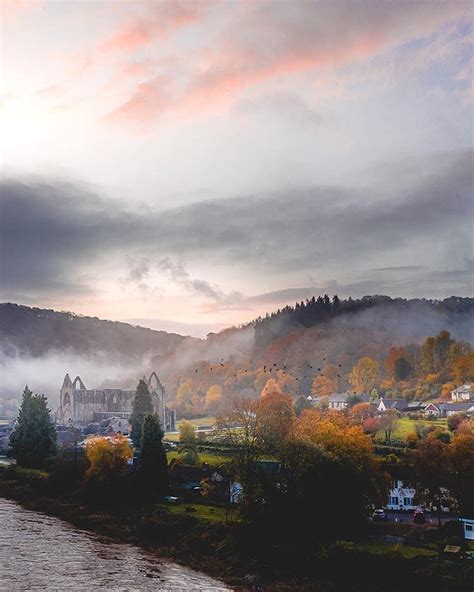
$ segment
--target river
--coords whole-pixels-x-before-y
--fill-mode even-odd
[[[126,592],[148,590],[167,592],[222,592],[232,590],[221,583],[203,574],[164,559],[158,558],[136,546],[117,543],[105,538],[77,529],[60,519],[24,509],[14,502],[0,498],[0,590],[7,592],[53,591],[66,590],[85,591],[106,590],[116,592]]]

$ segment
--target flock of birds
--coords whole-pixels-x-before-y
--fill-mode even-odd
[[[277,364],[273,362],[273,365],[263,365],[263,369],[264,373],[280,372],[287,375],[294,377],[297,382],[300,378],[291,372],[287,371],[287,366],[285,365],[280,369]],[[313,365],[307,364],[303,366],[297,366],[297,368],[306,368],[313,369]],[[320,374],[321,378],[325,374],[322,372],[322,368],[318,367],[317,370]],[[221,358],[220,367],[225,367],[225,363],[224,358]],[[195,373],[199,373],[199,369],[195,368]],[[210,365],[210,371],[213,372],[213,367]],[[338,364],[338,368],[342,368],[342,364]],[[337,377],[341,377],[341,373],[337,373]],[[245,373],[249,372],[248,368],[244,370]],[[237,378],[237,374],[233,374],[234,378]],[[306,374],[303,379],[309,378]],[[323,358],[323,361],[326,362],[326,358]]]

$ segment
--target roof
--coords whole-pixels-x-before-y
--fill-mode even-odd
[[[383,397],[379,403],[382,402],[387,409],[395,409],[400,410],[408,408],[407,400],[403,399],[383,399]]]
[[[466,411],[470,409],[474,409],[474,402],[469,402],[465,401],[467,402],[447,403],[440,403],[439,408],[446,412],[449,411]]]

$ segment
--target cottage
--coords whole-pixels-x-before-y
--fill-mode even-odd
[[[328,397],[320,397],[314,400],[315,404],[320,404],[324,401],[327,401],[329,409],[338,411],[342,411],[347,408],[348,404],[348,399],[351,394],[345,393],[336,393],[338,394],[333,394]],[[370,402],[370,396],[366,394],[358,394],[357,397],[360,402]]]
[[[429,404],[425,406],[424,411],[423,411],[425,416],[434,417],[440,417],[441,413],[440,405],[439,404],[437,405],[433,403],[429,403]]]
[[[408,410],[408,405],[406,399],[388,399],[380,398],[380,399],[377,405],[377,410],[380,412],[384,412],[388,410],[395,410],[400,412]]]
[[[470,401],[472,398],[472,390],[470,384],[465,384],[458,387],[450,392],[452,401],[455,402],[461,402]]]
[[[406,482],[400,479],[398,479],[392,482],[389,492],[388,501],[386,508],[390,510],[413,510],[417,507],[414,503],[414,499],[416,491],[409,482]]]
[[[474,401],[472,402],[444,403],[439,404],[440,412],[441,417],[449,417],[454,414],[461,413],[465,413],[470,415],[474,415]]]

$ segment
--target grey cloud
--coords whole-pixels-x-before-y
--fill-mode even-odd
[[[173,281],[184,288],[191,293],[207,297],[219,302],[234,301],[241,299],[242,295],[238,292],[233,292],[229,294],[225,294],[219,287],[211,285],[208,281],[191,277],[186,270],[182,261],[172,261],[168,256],[158,262],[157,267],[160,270],[168,273]]]
[[[13,293],[76,291],[88,287],[84,271],[95,273],[109,257],[126,256],[139,261],[158,260],[164,271],[190,290],[219,301],[236,298],[203,280],[191,278],[186,270],[173,262],[177,258],[189,260],[205,257],[207,261],[246,265],[259,272],[283,274],[291,270],[325,270],[330,277],[336,265],[350,272],[355,265],[364,268],[363,259],[376,253],[380,265],[398,258],[401,267],[406,266],[408,251],[411,265],[421,253],[432,259],[435,267],[448,270],[455,267],[454,260],[463,260],[472,253],[471,221],[472,217],[472,152],[464,151],[449,155],[436,155],[420,161],[419,176],[400,186],[395,163],[392,175],[384,171],[384,183],[369,185],[364,190],[338,187],[317,187],[284,191],[277,194],[204,201],[167,211],[129,210],[120,202],[108,200],[71,184],[4,181],[0,188],[0,277],[4,296]],[[131,271],[136,280],[146,274],[146,264]]]

